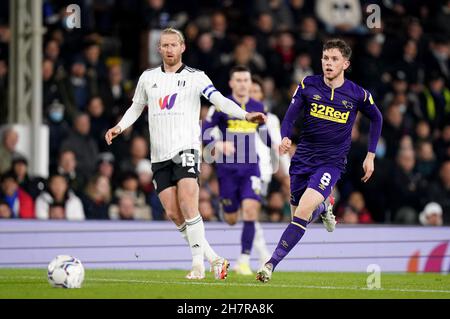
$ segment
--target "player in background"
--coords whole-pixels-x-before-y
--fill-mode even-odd
[[[255,136],[258,131],[262,138],[270,147],[270,140],[265,126],[247,122],[222,112],[217,112],[212,105],[203,124],[203,141],[210,150],[213,146],[216,153],[216,170],[219,183],[220,198],[224,213],[223,219],[230,225],[236,224],[239,218],[239,211],[242,211],[243,226],[241,238],[241,253],[234,268],[237,273],[243,275],[252,275],[250,264],[250,256],[255,236],[255,223],[258,219],[261,206],[260,192],[261,188],[260,173],[255,143]],[[264,105],[250,98],[251,78],[250,70],[244,66],[236,66],[231,69],[229,83],[232,93],[228,98],[234,101],[236,106],[240,106],[244,110],[256,112],[264,112]],[[218,126],[221,133],[219,139],[212,138],[211,131]]]
[[[139,79],[131,105],[117,125],[107,131],[105,138],[108,145],[112,144],[112,140],[136,121],[146,106],[148,110],[148,122],[150,135],[151,157],[155,187],[165,211],[189,244],[192,256],[192,269],[185,278],[192,279],[201,279],[205,278],[204,254],[212,264],[216,279],[225,279],[227,275],[228,261],[216,254],[206,241],[203,221],[198,209],[199,201],[199,187],[198,182],[201,140],[201,127],[199,122],[200,110],[200,100],[201,94],[224,112],[244,121],[246,120],[259,123],[265,122],[266,118],[263,113],[249,113],[239,107],[216,90],[210,79],[204,72],[188,67],[182,63],[182,55],[185,50],[185,41],[181,32],[175,29],[169,28],[162,31],[159,44],[159,49],[163,62],[161,66],[144,71]]]
[[[375,152],[382,126],[382,116],[369,92],[344,77],[344,72],[350,65],[351,49],[343,40],[334,39],[326,42],[323,47],[322,58],[322,66],[323,74],[305,77],[296,90],[282,124],[281,132],[282,142],[279,149],[282,154],[288,152],[291,146],[291,134],[295,122],[304,110],[304,122],[297,149],[290,164],[291,209],[294,213],[292,220],[282,235],[278,244],[271,258],[257,273],[256,279],[262,282],[269,281],[276,266],[300,240],[306,231],[307,225],[321,215],[326,229],[330,232],[334,230],[336,222],[332,210],[324,201],[330,194],[333,187],[340,177],[345,168],[347,155],[350,149],[352,127],[359,110],[371,121],[369,135],[368,152],[363,163],[364,175],[361,180],[367,183],[374,170],[374,164]]]
[[[258,134],[256,137],[256,148],[258,156],[261,175],[261,197],[266,198],[268,194],[268,188],[274,174],[278,172],[280,176],[288,178],[289,174],[289,170],[290,158],[288,154],[279,155],[278,148],[281,143],[280,122],[277,116],[271,113],[265,108],[267,119],[266,126],[271,139],[272,147],[268,147],[262,140]],[[253,245],[260,258],[260,264],[263,265],[270,257],[264,237],[263,231],[259,222],[256,222],[255,227],[256,230]],[[252,75],[252,83],[250,91],[250,97],[259,102],[263,103],[264,97],[263,83],[261,78]]]

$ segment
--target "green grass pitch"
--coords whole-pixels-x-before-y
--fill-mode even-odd
[[[0,298],[53,298],[60,299],[69,298],[73,299],[80,298],[86,299],[95,298],[134,298],[157,299],[161,298],[178,299],[224,299],[229,298],[244,299],[335,298],[407,298],[441,298],[450,299],[450,276],[438,274],[381,274],[381,289],[367,289],[366,281],[368,274],[364,273],[328,273],[306,272],[275,272],[271,282],[264,284],[256,281],[254,276],[239,276],[231,272],[225,281],[218,281],[214,280],[211,273],[207,273],[207,279],[200,281],[190,281],[183,278],[187,271],[173,270],[168,271],[122,270],[103,270],[87,269],[82,289],[69,289],[53,288],[48,284],[46,276],[46,269],[0,269]]]

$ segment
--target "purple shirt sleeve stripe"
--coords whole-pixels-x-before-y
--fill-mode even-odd
[[[204,95],[208,89],[212,87],[215,87],[213,86],[215,85],[211,84],[207,86],[207,88],[206,86],[202,92]]]
[[[213,90],[208,93],[207,98],[209,99],[212,94],[213,93],[218,91],[218,90],[214,88]]]

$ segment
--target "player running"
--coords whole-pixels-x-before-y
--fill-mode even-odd
[[[185,50],[185,42],[182,33],[175,29],[169,28],[162,31],[159,45],[159,49],[163,62],[161,66],[144,71],[139,79],[133,99],[133,103],[116,126],[108,130],[105,136],[106,142],[110,145],[113,139],[135,122],[147,105],[150,137],[152,169],[157,193],[168,216],[176,225],[178,229],[189,244],[192,256],[192,269],[185,278],[192,279],[204,279],[205,269],[203,260],[204,254],[212,265],[216,279],[226,279],[229,262],[216,254],[206,241],[203,221],[198,209],[199,199],[199,191],[198,180],[200,159],[199,154],[201,143],[200,137],[201,129],[199,123],[201,94],[225,112],[239,119],[260,123],[266,120],[264,113],[248,113],[226,98],[216,89],[207,75],[202,71],[190,68],[182,63],[182,55]]]
[[[258,131],[263,139],[270,147],[270,142],[265,125],[259,125],[238,119],[232,114],[228,115],[222,112],[216,112],[212,105],[203,125],[203,141],[211,150],[213,145],[216,152],[216,169],[219,183],[220,197],[224,213],[224,220],[230,225],[236,224],[239,218],[239,210],[242,211],[243,226],[241,238],[241,253],[234,268],[237,273],[243,275],[253,275],[250,266],[250,256],[255,236],[255,222],[258,218],[261,207],[260,198],[261,185],[258,161],[255,144],[255,136]],[[256,112],[264,112],[264,106],[250,97],[251,79],[250,70],[244,66],[236,66],[231,69],[229,83],[232,93],[228,98],[234,101],[236,106],[240,106],[244,110]],[[213,141],[210,133],[215,127],[219,128],[221,135],[219,139]]]
[[[321,215],[326,229],[330,232],[334,230],[336,222],[332,210],[332,203],[328,204],[323,202],[329,196],[333,187],[340,177],[345,168],[347,155],[350,148],[352,127],[359,110],[370,119],[371,124],[369,134],[368,152],[363,164],[364,175],[361,180],[367,183],[374,170],[374,164],[375,152],[382,126],[382,115],[376,106],[370,93],[351,81],[344,78],[344,72],[350,65],[351,49],[343,40],[334,39],[326,42],[323,48],[322,59],[322,65],[323,75],[307,76],[300,84],[295,92],[288,110],[282,123],[280,153],[287,153],[291,146],[291,134],[294,123],[304,110],[304,123],[297,148],[290,165],[291,197],[291,209],[294,213],[292,221],[285,230],[271,258],[257,273],[256,279],[262,282],[269,281],[276,266],[300,240],[306,231],[307,225]]]

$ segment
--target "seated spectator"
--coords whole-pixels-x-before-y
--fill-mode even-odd
[[[42,178],[36,178],[29,176],[28,171],[28,162],[26,158],[20,155],[13,157],[12,166],[12,170],[16,176],[20,187],[27,193],[35,200],[40,193],[44,188],[45,184],[45,180]]]
[[[115,162],[115,157],[113,153],[109,152],[104,152],[99,154],[97,162],[97,167],[96,174],[99,175],[103,176],[108,178],[112,186],[112,188],[115,188],[116,184],[115,177],[115,170],[114,166]]]
[[[6,202],[9,206],[11,210],[12,214],[12,218],[20,218],[31,219],[35,217],[34,204],[32,197],[28,194],[20,187],[17,180],[17,176],[11,171],[10,171],[2,175],[1,179],[0,192],[0,199]]]
[[[64,204],[60,203],[54,203],[49,206],[49,219],[55,219],[64,220],[65,218],[65,209]]]
[[[151,206],[152,211],[152,215],[153,220],[164,220],[164,211],[162,205],[156,192],[154,186],[152,182],[153,177],[152,166],[150,160],[146,159],[142,159],[138,164],[136,170],[139,180],[139,187],[141,191],[145,194],[147,204]]]
[[[414,149],[401,149],[397,156],[397,165],[393,172],[390,184],[392,188],[390,192],[391,196],[389,201],[391,205],[391,209],[394,215],[394,221],[398,223],[409,224],[415,224],[417,221],[420,195],[425,188],[424,182],[420,174],[415,169],[416,163]]]
[[[450,224],[450,160],[446,160],[441,166],[439,172],[439,180],[432,184],[430,186],[428,190],[428,197],[430,201],[436,202],[442,206],[443,210],[443,219],[445,224],[448,225]]]
[[[74,151],[69,150],[63,150],[60,154],[56,173],[65,176],[69,182],[70,188],[77,193],[81,193],[86,183],[85,177],[81,174],[77,168],[77,162]]]
[[[142,136],[137,135],[132,138],[131,143],[129,147],[130,153],[130,158],[125,159],[120,162],[120,171],[123,172],[131,171],[135,171],[137,165],[140,160],[148,158],[149,153],[148,148],[148,141]]]
[[[110,214],[110,218],[114,220],[120,219],[121,220],[137,220],[141,219],[142,216],[138,216],[136,209],[135,202],[133,196],[131,195],[126,194],[120,198],[118,204],[111,207]]]
[[[268,212],[269,221],[274,222],[282,222],[291,218],[290,215],[289,209],[286,204],[283,194],[280,192],[274,192],[269,195],[267,207],[267,214]]]
[[[199,180],[201,187],[200,193],[204,189],[209,195],[210,200],[216,216],[218,216],[220,211],[220,199],[218,191],[218,181],[216,176],[214,173],[214,169],[212,165],[202,161],[201,166]]]
[[[442,162],[450,159],[450,123],[446,125],[445,125],[442,131],[441,135],[435,142],[435,146],[436,154],[440,162]]]
[[[48,219],[51,217],[50,213],[52,205],[59,204],[64,206],[64,218],[68,220],[84,220],[85,218],[83,206],[81,201],[69,187],[68,181],[64,175],[56,174],[49,177],[47,191],[43,191],[36,199],[36,217],[39,219]]]
[[[341,217],[341,222],[345,223],[358,224],[364,224],[373,223],[371,214],[366,207],[365,201],[361,192],[355,191],[350,194],[348,202],[339,214]]]
[[[432,202],[427,204],[422,212],[420,213],[419,218],[421,224],[425,226],[442,226],[443,222],[442,215],[442,208],[438,203]]]
[[[65,105],[69,108],[67,110],[71,120],[79,112],[85,111],[86,107],[91,96],[94,91],[95,93],[95,82],[87,75],[86,70],[86,65],[84,61],[80,58],[76,58],[70,67],[70,74],[65,84],[68,94],[68,105]]]
[[[57,101],[55,100],[49,105],[47,113],[47,119],[46,123],[49,128],[49,151],[50,171],[55,171],[58,163],[57,164],[58,158],[54,154],[59,154],[62,143],[68,136],[71,131],[69,124],[65,119],[65,106]]]
[[[204,221],[217,221],[218,219],[216,215],[216,213],[212,204],[211,197],[210,193],[204,188],[200,188],[199,199],[199,211]]]
[[[7,219],[12,218],[12,211],[8,204],[8,203],[3,200],[0,200],[0,219]]]
[[[114,195],[116,204],[111,205],[109,212],[110,219],[118,219],[120,211],[120,202],[122,197],[127,196],[131,197],[133,199],[134,215],[133,213],[134,219],[141,219],[150,220],[152,216],[150,206],[146,204],[145,196],[139,189],[139,180],[137,174],[132,171],[124,173],[120,187],[114,192]]]
[[[434,177],[435,172],[437,168],[437,164],[436,157],[434,153],[432,143],[427,141],[422,142],[418,143],[417,148],[417,165],[416,163],[417,170],[421,175],[429,181]]]
[[[84,113],[79,113],[74,120],[74,129],[71,133],[68,138],[64,140],[61,146],[61,151],[68,150],[73,151],[76,157],[78,171],[86,180],[94,173],[96,160],[98,155],[98,147],[96,142],[89,134],[91,126],[90,125],[90,119],[88,115]]]
[[[421,97],[420,95],[422,111],[425,116],[425,118],[429,123],[433,131],[442,129],[446,123],[448,123],[450,119],[450,109],[448,106],[450,103],[450,89],[445,85],[445,81],[442,75],[438,74],[432,74],[428,80],[428,86],[424,88]]]
[[[15,152],[19,137],[17,132],[11,127],[5,130],[1,136],[2,140],[0,146],[0,174],[7,172],[11,168],[12,156],[18,152]]]
[[[296,57],[293,72],[292,81],[296,83],[300,83],[306,76],[309,76],[314,74],[314,72],[312,68],[312,62],[311,57],[308,53],[304,52],[302,52]]]
[[[431,130],[430,126],[427,121],[423,120],[421,120],[416,124],[415,129],[415,138],[417,142],[427,141],[431,140],[432,136],[431,135]]]
[[[110,124],[105,112],[105,108],[102,99],[98,96],[93,96],[89,101],[87,109],[87,112],[90,118],[90,136],[97,142],[98,150],[105,150],[107,146],[105,142],[104,137],[106,132],[109,128]]]
[[[109,66],[108,75],[108,82],[103,82],[103,86],[100,87],[100,94],[104,103],[109,107],[105,110],[109,118],[115,118],[117,115],[125,113],[126,109],[129,105],[128,105],[121,65],[117,64]]]
[[[85,192],[81,198],[85,212],[86,219],[109,219],[109,209],[111,202],[111,188],[109,179],[105,176],[97,175],[90,180],[88,184]]]

